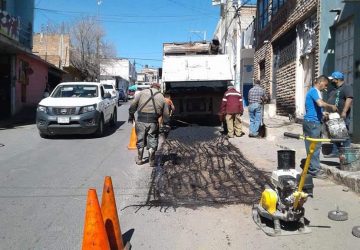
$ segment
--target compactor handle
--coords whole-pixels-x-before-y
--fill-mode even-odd
[[[284,132],[284,136],[293,138],[298,139],[302,138],[301,137],[301,135],[300,134],[296,134],[287,132]]]
[[[339,143],[344,142],[348,139],[344,138],[340,138],[342,139],[331,139],[330,142],[335,143]]]

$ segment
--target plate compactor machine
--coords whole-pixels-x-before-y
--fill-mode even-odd
[[[311,233],[311,231],[306,222],[304,204],[309,196],[313,197],[313,180],[311,175],[307,174],[311,158],[318,142],[329,141],[334,141],[329,139],[322,139],[306,137],[296,134],[284,133],[285,136],[299,139],[308,140],[310,144],[309,152],[304,165],[302,173],[295,170],[295,151],[289,150],[278,150],[278,169],[272,172],[271,181],[273,187],[266,187],[261,196],[260,203],[253,206],[253,218],[255,222],[267,235],[274,236],[301,234]]]

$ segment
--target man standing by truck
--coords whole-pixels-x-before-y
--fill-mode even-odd
[[[139,165],[143,164],[142,160],[145,146],[147,147],[149,154],[149,162],[151,167],[155,166],[154,165],[155,157],[155,153],[158,146],[159,126],[158,119],[162,115],[164,124],[167,124],[169,120],[169,114],[167,106],[164,97],[160,91],[160,85],[157,83],[152,83],[151,88],[142,90],[135,98],[132,103],[129,109],[129,117],[128,122],[134,122],[135,118],[134,114],[137,112],[137,120],[135,126],[137,137],[137,146],[138,154],[136,160],[136,164]]]
[[[228,89],[224,94],[220,110],[222,116],[225,116],[226,123],[228,132],[228,134],[227,134],[229,138],[233,138],[235,133],[236,137],[240,137],[244,135],[242,131],[241,117],[243,113],[243,110],[242,97],[241,93],[236,90],[232,84],[228,84]]]
[[[266,96],[265,90],[260,86],[260,80],[255,80],[254,85],[250,90],[248,96],[249,105],[248,109],[250,118],[249,133],[249,137],[251,137],[260,138],[259,131],[263,118],[263,103],[265,102]]]

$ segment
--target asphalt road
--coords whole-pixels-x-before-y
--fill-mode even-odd
[[[93,138],[89,136],[64,136],[47,139],[40,139],[35,124],[0,130],[0,155],[0,249],[80,249],[82,240],[86,196],[88,188],[96,188],[100,200],[104,178],[107,174],[112,177],[116,198],[122,233],[129,236],[133,249],[318,249],[358,249],[360,239],[351,235],[352,226],[360,225],[360,197],[351,192],[345,192],[342,187],[328,181],[315,180],[315,197],[306,203],[306,216],[311,222],[312,233],[307,235],[280,237],[267,237],[252,221],[250,206],[241,204],[218,206],[211,205],[198,207],[150,206],[147,202],[150,187],[152,169],[147,166],[137,166],[134,162],[135,152],[127,149],[131,129],[131,125],[126,123],[128,103],[118,108],[118,125],[116,129],[109,129],[103,138]],[[336,209],[336,205],[349,213],[349,220],[344,222],[331,221],[327,217],[328,211]],[[255,166],[258,158],[261,163],[261,154],[250,157]],[[189,128],[189,133],[196,133],[203,128]],[[187,133],[186,129],[181,133]]]

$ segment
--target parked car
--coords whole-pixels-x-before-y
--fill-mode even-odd
[[[59,84],[54,90],[49,97],[42,99],[38,105],[36,115],[36,123],[41,137],[47,137],[51,135],[62,134],[93,134],[99,137],[103,135],[105,123],[115,126],[117,122],[117,109],[116,104],[110,93],[106,92],[104,87],[101,83],[95,82],[69,82]]]
[[[105,91],[111,94],[111,97],[116,99],[117,101],[118,97],[118,92],[115,87],[114,85],[110,84],[103,84]]]
[[[123,89],[119,89],[118,92],[118,105],[120,105],[120,101],[126,102],[128,101],[128,97],[127,92]]]
[[[129,88],[128,93],[128,99],[133,99],[134,98],[135,90],[130,90]]]

